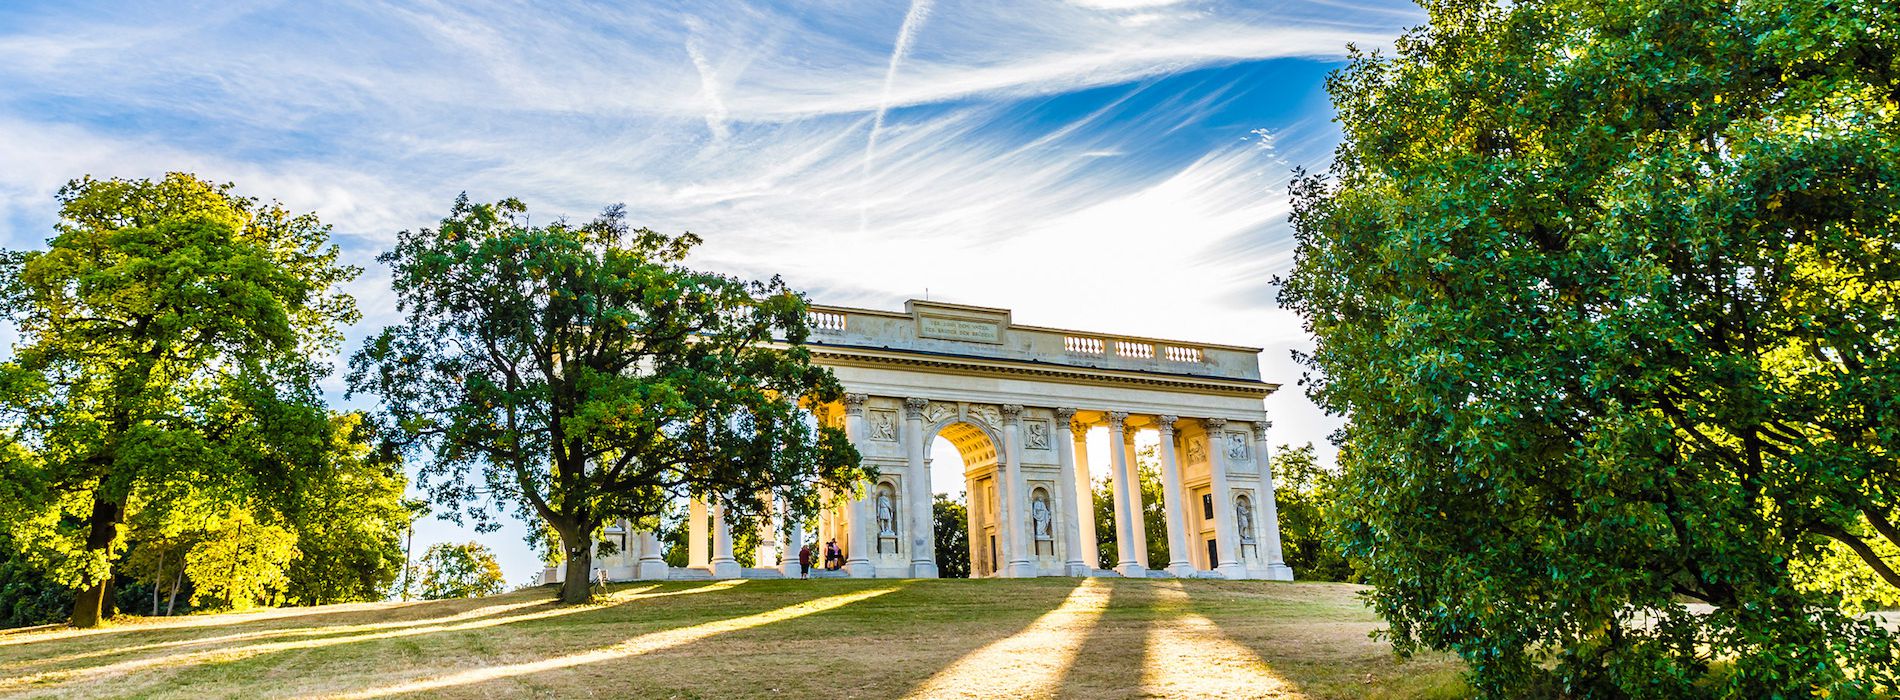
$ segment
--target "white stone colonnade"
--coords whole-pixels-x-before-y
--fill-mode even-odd
[[[1015,325],[1008,310],[911,300],[902,312],[815,306],[807,346],[816,362],[831,369],[848,392],[843,401],[814,408],[817,421],[843,430],[878,476],[849,494],[832,494],[809,534],[804,524],[777,517],[762,530],[758,565],[796,576],[798,551],[810,534],[815,572],[823,565],[824,543],[835,541],[844,550],[849,577],[938,577],[931,489],[933,464],[930,447],[939,436],[954,444],[963,464],[972,575],[1009,577],[1105,575],[1293,579],[1281,553],[1263,399],[1279,387],[1260,379],[1258,349]],[[688,567],[721,579],[742,576],[720,505],[689,503]],[[1169,561],[1148,562],[1141,490],[1137,483],[1137,438],[1155,441]],[[613,578],[666,577],[651,533],[634,533],[635,546],[599,566]],[[1097,561],[1094,486],[1098,476],[1111,481],[1118,562]],[[1102,430],[1107,454],[1091,457],[1088,436]]]

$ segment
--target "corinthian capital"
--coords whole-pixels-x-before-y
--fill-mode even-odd
[[[1267,431],[1272,425],[1272,421],[1260,421],[1252,424],[1252,431],[1255,441],[1263,444],[1267,438]]]
[[[1054,409],[1054,414],[1056,421],[1060,424],[1065,424],[1071,422],[1078,409],[1059,407]]]
[[[1204,428],[1211,433],[1215,433],[1225,428],[1228,420],[1221,418],[1202,418],[1201,422]]]
[[[1118,432],[1122,430],[1125,424],[1125,421],[1129,415],[1127,412],[1121,412],[1110,412],[1107,414],[1108,420],[1108,426],[1111,432]]]
[[[1003,423],[1006,426],[1019,424],[1022,412],[1025,408],[1021,405],[1011,404],[1002,404],[1000,408]]]
[[[863,416],[864,405],[868,399],[868,395],[861,393],[848,393],[843,396],[843,401],[847,415],[852,416]]]
[[[1170,415],[1160,415],[1155,417],[1157,428],[1160,434],[1164,437],[1172,435],[1175,430],[1175,424],[1178,420],[1176,416]]]
[[[929,399],[917,398],[905,398],[905,412],[907,419],[923,419],[925,410],[929,403]]]

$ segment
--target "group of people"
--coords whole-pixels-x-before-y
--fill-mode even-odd
[[[828,541],[825,546],[823,567],[828,571],[835,571],[842,568],[846,558],[834,539]],[[804,545],[799,552],[799,562],[801,574],[801,578],[809,578],[809,574],[814,558],[814,553],[811,545]]]

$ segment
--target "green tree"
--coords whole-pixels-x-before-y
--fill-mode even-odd
[[[307,358],[326,356],[340,339],[336,326],[356,320],[354,302],[337,288],[358,272],[338,263],[325,226],[312,215],[295,215],[185,174],[173,173],[160,180],[75,180],[60,190],[61,218],[46,250],[6,253],[0,268],[0,308],[18,327],[21,339],[11,360],[0,365],[0,403],[6,440],[32,446],[33,454],[0,461],[0,516],[26,558],[60,584],[78,589],[71,623],[95,627],[106,613],[124,521],[142,492],[169,483],[187,483],[233,503],[251,492],[269,493],[321,450],[325,417],[314,384],[327,370]]]
[[[248,508],[234,508],[204,524],[204,539],[191,548],[184,558],[184,572],[193,582],[192,605],[202,608],[242,610],[261,605],[274,606],[282,603],[282,594],[291,582],[285,570],[299,557],[297,534],[279,526],[259,523]]]
[[[421,561],[421,595],[424,600],[435,600],[492,595],[505,590],[505,580],[497,561],[488,548],[475,542],[463,544],[439,543],[431,546],[425,553]]]
[[[971,561],[967,508],[962,498],[952,498],[946,494],[933,494],[933,511],[935,554],[940,578],[969,578]]]
[[[352,359],[351,390],[378,394],[400,446],[428,457],[417,478],[453,518],[470,517],[481,527],[495,526],[490,503],[505,500],[523,520],[545,522],[558,536],[567,567],[561,600],[588,601],[591,548],[603,523],[620,519],[652,527],[669,503],[692,495],[725,504],[729,523],[757,522],[764,514],[759,492],[770,489],[803,515],[816,511],[819,486],[848,492],[865,474],[841,430],[817,427],[805,406],[841,399],[841,386],[801,347],[808,334],[806,302],[778,280],[751,282],[686,268],[681,262],[699,239],[690,234],[673,237],[627,226],[619,206],[580,226],[560,220],[532,227],[520,201],[473,205],[463,196],[436,230],[405,231],[381,259],[390,265],[404,323],[382,330]]]
[[[1304,580],[1331,581],[1353,581],[1353,569],[1340,553],[1339,538],[1333,528],[1334,500],[1337,496],[1337,477],[1318,465],[1313,444],[1307,443],[1296,449],[1282,444],[1272,458],[1272,475],[1275,483],[1279,525],[1285,562]]]
[[[287,569],[286,603],[306,605],[381,600],[402,570],[406,555],[401,537],[409,528],[412,504],[403,499],[406,480],[394,455],[372,451],[374,438],[361,413],[332,415],[329,447],[321,464],[301,472],[301,482],[284,511],[285,526],[296,534],[300,555]]]
[[[1848,611],[1839,586],[1807,580],[1806,563],[1851,552],[1869,577],[1900,585],[1880,549],[1900,539],[1893,522],[1900,495],[1892,449],[1900,440],[1900,175],[1900,15],[1891,3],[1533,0],[1428,2],[1429,25],[1407,33],[1391,57],[1359,54],[1328,82],[1344,137],[1325,176],[1300,177],[1293,188],[1298,262],[1282,288],[1281,304],[1303,316],[1315,339],[1309,395],[1350,422],[1340,435],[1342,545],[1365,579],[1399,649],[1450,649],[1468,661],[1474,688],[1489,696],[1855,696],[1894,692],[1895,635]],[[1714,612],[1695,614],[1686,602],[1706,601]]]

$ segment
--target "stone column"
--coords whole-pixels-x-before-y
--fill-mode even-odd
[[[761,491],[759,495],[761,506],[764,512],[764,518],[757,531],[757,543],[754,554],[754,567],[764,569],[777,568],[779,563],[779,535],[778,530],[780,523],[775,499],[769,491]]]
[[[1085,491],[1077,488],[1077,471],[1071,422],[1077,410],[1070,408],[1057,408],[1054,413],[1055,419],[1055,434],[1053,438],[1057,451],[1059,469],[1057,490],[1063,500],[1069,501],[1072,505],[1084,502]],[[1065,574],[1069,576],[1087,576],[1088,568],[1083,559],[1079,512],[1083,511],[1079,506],[1066,509],[1069,514],[1061,515],[1065,509],[1059,508],[1053,509],[1061,519],[1061,537],[1065,560],[1064,567]]]
[[[665,580],[669,574],[669,568],[663,556],[662,545],[657,534],[652,531],[641,531],[636,534],[640,542],[640,555],[635,566],[635,579],[640,580]]]
[[[924,411],[929,402],[922,398],[906,398],[905,403],[906,422],[903,437],[905,442],[907,461],[906,491],[911,559],[910,564],[911,576],[917,578],[937,578],[939,574],[934,551],[934,524],[931,483],[924,434],[925,426]]]
[[[1225,435],[1226,419],[1208,418],[1201,420],[1206,432],[1207,452],[1211,477],[1210,491],[1212,496],[1215,518],[1217,563],[1215,568],[1224,578],[1235,579],[1245,578],[1247,572],[1238,560],[1240,545],[1234,515],[1233,499],[1227,473]]]
[[[1149,568],[1151,563],[1148,559],[1149,550],[1146,538],[1145,517],[1145,497],[1140,488],[1140,478],[1135,441],[1137,429],[1128,426],[1124,431],[1122,448],[1126,456],[1125,461],[1130,489],[1131,524],[1135,545],[1136,560],[1143,566],[1144,571]]]
[[[1005,535],[1009,545],[1009,577],[1033,577],[1037,575],[1036,565],[1031,556],[1026,536],[1026,508],[1027,490],[1020,459],[1022,449],[1021,424],[1022,405],[1009,404],[1000,406],[1004,424],[1006,481],[1007,496],[1004,500],[1009,505],[1008,517],[1001,525],[1007,529]]]
[[[1180,578],[1192,577],[1194,569],[1188,558],[1187,512],[1182,480],[1176,454],[1174,425],[1177,418],[1171,415],[1157,416],[1157,426],[1159,434],[1159,450],[1164,490],[1164,504],[1169,546],[1169,559],[1167,570],[1173,575]]]
[[[1270,421],[1253,423],[1251,452],[1255,458],[1262,485],[1260,523],[1263,531],[1260,536],[1261,544],[1266,555],[1268,569],[1267,579],[1290,581],[1294,579],[1294,573],[1284,561],[1278,521],[1274,478],[1272,474],[1267,439],[1267,430],[1272,426]]]
[[[784,548],[779,569],[782,575],[788,578],[798,577],[799,573],[798,553],[804,546],[804,522],[798,521],[792,512],[788,500],[778,498],[777,505],[781,526],[781,532],[784,536]],[[814,565],[822,562],[822,550],[813,552]]]
[[[730,528],[725,516],[725,504],[716,502],[710,505],[712,520],[712,556],[709,564],[714,579],[725,579],[740,578],[741,568],[733,555],[733,543]]]
[[[707,568],[709,564],[709,553],[708,549],[709,535],[707,528],[708,514],[706,504],[702,499],[695,497],[689,500],[688,553],[688,568]]]
[[[875,517],[872,513],[872,503],[875,498],[875,484],[869,485],[864,495],[849,504],[849,547],[845,569],[853,578],[871,578],[876,576],[873,565],[869,557],[876,545]],[[865,452],[868,435],[865,425],[864,405],[868,398],[864,393],[849,393],[843,398],[846,409],[846,435],[854,446]]]
[[[1072,435],[1074,456],[1073,460],[1076,470],[1076,511],[1074,515],[1078,528],[1081,545],[1080,560],[1089,573],[1100,568],[1097,530],[1091,468],[1088,455],[1087,438],[1090,426],[1077,421],[1071,423],[1069,427]]]
[[[1128,452],[1117,444],[1125,434],[1125,421],[1128,415],[1124,412],[1112,412],[1107,415],[1110,438],[1111,471],[1115,496],[1115,517],[1118,558],[1116,569],[1123,577],[1134,578],[1145,577],[1145,567],[1137,556],[1131,504],[1131,496],[1139,490],[1127,478],[1130,469]]]

